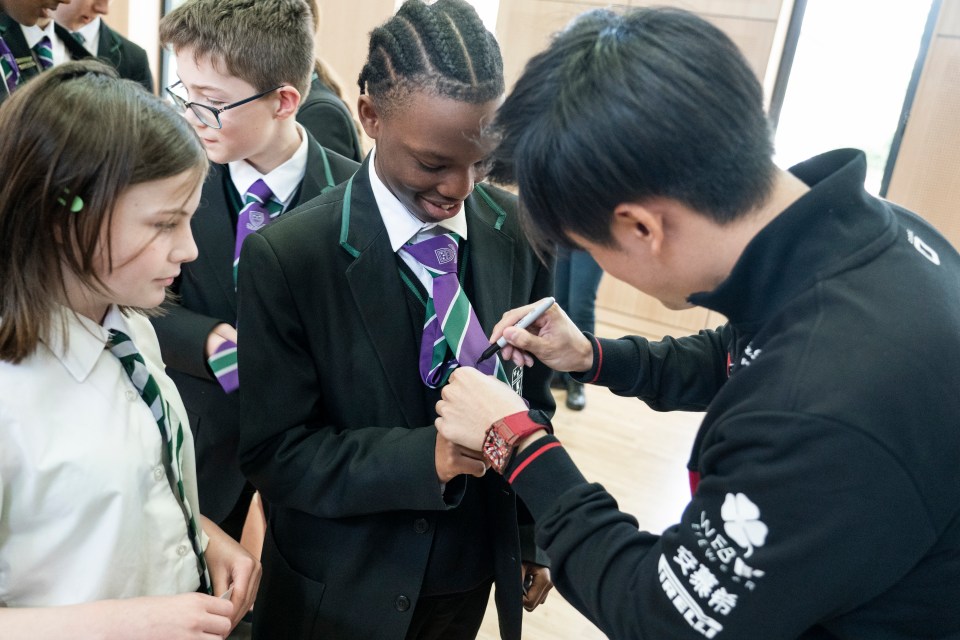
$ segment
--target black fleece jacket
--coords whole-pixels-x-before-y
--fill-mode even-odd
[[[716,330],[654,343],[638,337],[595,341],[595,368],[581,377],[644,401],[657,410],[706,410],[688,466],[695,491],[678,524],[659,535],[643,532],[600,485],[586,482],[554,437],[540,439],[512,461],[506,475],[537,520],[537,543],[550,557],[559,592],[613,639],[888,639],[960,637],[960,308],[960,257],[944,238],[916,215],[864,193],[865,159],[861,152],[839,149],[803,163],[790,170],[812,188],[753,238],[728,277],[715,291],[693,295],[690,302],[723,313],[730,322]]]

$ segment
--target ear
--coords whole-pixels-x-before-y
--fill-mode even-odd
[[[663,214],[660,209],[633,202],[624,202],[615,207],[613,215],[613,221],[611,230],[616,240],[623,246],[640,244],[650,256],[658,256],[662,253],[665,236],[665,227]]]
[[[382,119],[372,98],[367,93],[359,96],[357,107],[357,112],[360,123],[368,137],[376,141],[379,136],[379,129]]]
[[[277,90],[278,104],[275,114],[276,119],[284,119],[295,116],[299,107],[301,99],[301,95],[297,89],[289,85],[285,85]]]

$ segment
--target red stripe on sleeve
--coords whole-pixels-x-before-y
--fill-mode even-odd
[[[508,480],[508,482],[512,484],[519,474],[532,462],[545,452],[553,448],[563,446],[558,442],[551,442],[542,447],[527,458],[515,469]]]

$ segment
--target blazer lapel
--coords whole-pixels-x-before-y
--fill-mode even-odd
[[[291,203],[290,210],[320,195],[327,186],[324,174],[320,145],[311,134],[304,129],[308,141],[307,168],[301,185],[296,200]]]
[[[417,371],[412,364],[418,361],[420,345],[410,339],[416,332],[408,314],[403,282],[400,278],[396,258],[369,183],[368,158],[353,177],[342,215],[340,249],[354,256],[354,262],[346,269],[346,278],[360,313],[360,321],[376,351],[383,374],[409,427],[413,428],[423,426],[418,422],[422,413],[419,406],[423,393],[422,382],[417,375],[405,375],[401,372]]]
[[[496,210],[475,190],[465,203],[468,227],[469,265],[469,276],[472,287],[470,298],[479,321],[488,336],[493,327],[501,318],[503,313],[512,307],[513,296],[514,239],[498,229],[502,212]]]
[[[70,31],[60,25],[55,23],[54,30],[57,36],[63,43],[70,56],[74,60],[79,60],[91,57],[90,52],[74,37]]]
[[[115,38],[111,29],[109,29],[105,22],[101,19],[99,31],[99,39],[97,51],[97,56],[110,62],[115,66],[119,66],[122,56],[120,39]]]

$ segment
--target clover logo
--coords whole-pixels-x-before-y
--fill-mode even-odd
[[[760,519],[760,509],[743,493],[732,494],[728,493],[721,508],[721,516],[724,521],[724,530],[738,545],[747,550],[743,557],[750,558],[755,548],[763,546],[769,529]]]

